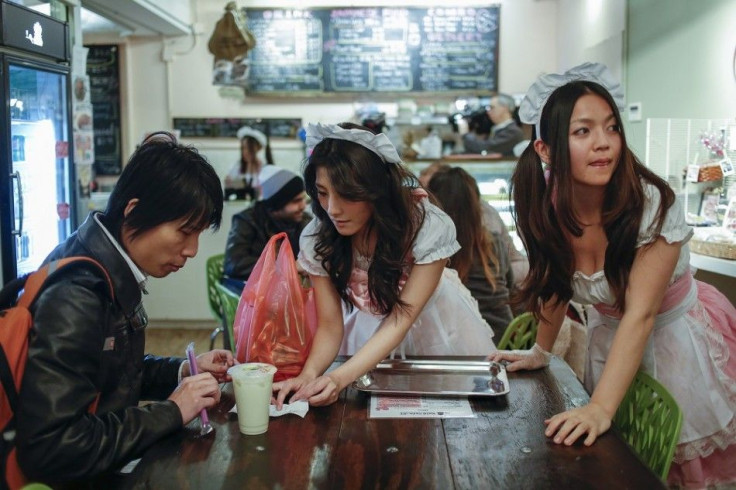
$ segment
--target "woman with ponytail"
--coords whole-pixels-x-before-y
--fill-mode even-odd
[[[587,362],[585,369],[585,386],[592,395],[589,404],[555,415],[546,421],[546,435],[559,444],[571,445],[581,437],[588,446],[610,428],[612,419],[637,370],[642,369],[660,381],[671,393],[684,413],[683,426],[668,480],[671,485],[699,488],[736,483],[736,350],[736,310],[722,294],[709,285],[694,280],[690,269],[688,242],[693,232],[685,222],[683,208],[666,182],[644,166],[627,146],[619,110],[623,105],[622,89],[602,64],[585,63],[561,75],[544,75],[533,84],[521,105],[522,121],[535,125],[535,137],[522,154],[512,180],[518,230],[528,252],[530,269],[516,299],[540,319],[536,343],[531,350],[496,352],[488,358],[511,361],[507,370],[540,368],[548,364],[550,350],[559,331],[569,300],[589,305]]]

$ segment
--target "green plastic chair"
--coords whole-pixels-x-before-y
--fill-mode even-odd
[[[666,481],[680,433],[683,419],[682,411],[672,396],[664,386],[646,373],[638,371],[625,395],[613,419],[613,423],[623,437],[639,456],[662,480]]]
[[[531,312],[526,312],[519,315],[510,322],[496,347],[500,350],[530,349],[535,345],[538,323],[534,316]]]
[[[218,254],[209,257],[206,262],[206,276],[209,305],[214,318],[222,325],[223,322],[221,298],[216,288],[224,274],[224,254]],[[210,350],[214,349],[214,344],[218,335],[226,330],[221,326],[217,326],[210,335]]]
[[[218,293],[222,305],[223,321],[224,334],[225,336],[224,340],[225,348],[229,349],[234,352],[235,348],[233,331],[233,327],[240,296],[218,282],[215,287]]]

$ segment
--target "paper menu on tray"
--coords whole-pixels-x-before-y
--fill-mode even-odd
[[[442,398],[419,396],[410,397],[402,396],[398,397],[377,395],[371,395],[369,409],[369,418],[472,418],[476,417],[467,398]]]

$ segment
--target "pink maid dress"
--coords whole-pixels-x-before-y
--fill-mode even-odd
[[[736,355],[736,310],[727,299],[713,287],[693,279],[689,264],[689,248],[686,242],[692,237],[692,230],[685,222],[682,208],[678,200],[669,210],[660,234],[669,243],[683,242],[678,261],[646,348],[641,367],[664,385],[675,398],[684,415],[682,430],[668,479],[670,485],[698,488],[736,481]],[[590,311],[588,326],[588,352],[584,386],[591,393],[599,380],[620,319],[620,313],[612,307],[615,300],[602,270],[589,276],[577,271],[573,277],[574,301],[596,305]],[[652,242],[657,238],[649,228],[654,220],[661,196],[653,186],[647,185],[648,205],[644,212],[637,246]]]
[[[445,268],[437,287],[397,350],[400,355],[486,355],[496,350],[492,339],[493,331],[481,316],[476,301],[460,280],[455,270]],[[344,335],[340,351],[341,355],[351,355],[361,348],[382,324],[384,317],[373,310],[368,292],[368,274],[371,258],[357,254],[354,258],[353,268],[348,287],[353,309],[344,308]],[[426,264],[451,257],[460,247],[456,240],[454,223],[446,214],[420,195],[418,205],[423,206],[426,212],[424,223],[418,234],[412,249],[415,264]],[[315,255],[316,230],[322,225],[316,217],[303,230],[300,240],[299,263],[309,274],[323,276],[328,275]],[[401,283],[402,288],[410,270],[406,270]]]

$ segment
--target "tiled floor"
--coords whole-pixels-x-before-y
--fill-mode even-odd
[[[173,356],[184,357],[186,348],[190,342],[195,342],[195,352],[199,354],[210,350],[210,335],[213,329],[195,329],[189,328],[185,329],[148,327],[146,331],[146,353],[164,356]],[[219,335],[215,343],[215,348],[222,348],[222,335]]]

